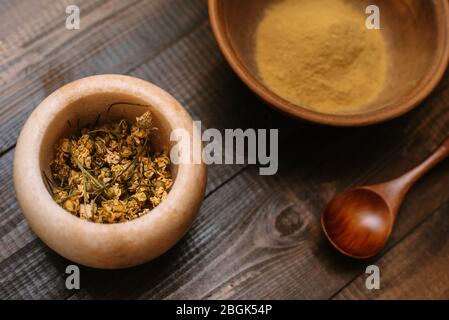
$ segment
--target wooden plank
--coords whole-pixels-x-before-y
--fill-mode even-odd
[[[0,40],[1,44],[0,51],[0,70],[6,69],[6,64],[10,63],[26,54],[26,48],[37,39],[57,28],[64,27],[66,17],[65,8],[69,5],[77,5],[82,13],[93,11],[98,6],[103,4],[108,0],[86,0],[80,1],[62,0],[58,1],[50,0],[41,0],[37,1],[33,0],[16,0],[14,1],[5,1],[0,4],[0,19],[2,28],[0,30]]]
[[[1,241],[0,252],[0,261],[4,260],[35,238],[29,236],[29,230],[27,226],[23,224],[23,219],[17,202],[14,193],[12,178],[12,164],[13,152],[9,152],[0,159],[0,194],[2,195],[0,203],[0,237]]]
[[[65,288],[62,276],[65,267],[68,263],[53,252],[38,240],[24,219],[15,198],[12,180],[12,164],[13,152],[10,151],[0,158],[0,192],[1,198],[0,207],[0,299],[34,299],[40,296],[48,298],[63,298],[70,295]]]
[[[449,274],[447,268],[449,261],[449,221],[448,217],[449,211],[449,205],[440,208],[398,244],[378,260],[374,262],[380,269],[380,290],[367,290],[365,284],[365,276],[360,276],[337,295],[334,299],[449,299]]]
[[[238,170],[225,166],[211,167],[212,187],[208,187],[209,196],[194,227],[178,246],[156,261],[133,269],[108,272],[82,268],[83,290],[73,297],[223,297],[329,297],[361,271],[362,265],[349,261],[335,254],[322,239],[317,218],[321,207],[334,193],[350,184],[385,179],[397,174],[426,154],[442,137],[449,121],[449,116],[441,113],[447,103],[447,94],[435,94],[418,110],[405,117],[382,126],[351,130],[301,126],[262,107],[229,70],[215,48],[205,20],[204,6],[200,18],[183,39],[151,51],[148,62],[136,69],[135,55],[126,55],[118,46],[134,43],[137,31],[146,29],[125,29],[107,42],[107,49],[112,43],[118,47],[91,58],[83,59],[67,69],[69,73],[60,79],[50,77],[50,89],[90,70],[113,68],[151,79],[170,91],[186,105],[195,118],[201,118],[206,125],[220,128],[247,127],[280,127],[283,144],[281,148],[281,173],[278,177],[264,178],[258,176],[254,167],[237,176]],[[70,296],[63,286],[63,268],[68,262],[53,253],[30,235],[15,203],[6,203],[3,217],[13,218],[0,229],[1,244],[6,243],[8,250],[2,251],[1,269],[0,296],[8,297],[63,298]],[[447,178],[443,171],[443,178],[430,186],[422,183],[414,190],[423,190],[418,195],[409,197],[415,207],[404,206],[404,216],[411,215],[399,223],[392,244],[427,217],[432,208],[448,200],[444,192]],[[98,39],[93,36],[100,27],[93,23],[83,42],[88,41],[87,52],[97,55],[91,48]],[[41,92],[48,74],[42,73],[28,88]],[[2,172],[10,163],[12,151],[0,159]],[[313,291],[320,286],[321,275],[331,285],[323,290]],[[438,198],[432,204],[424,201],[434,192]],[[11,184],[8,190],[2,199],[12,198]],[[121,52],[123,60],[117,59],[113,52]],[[274,274],[280,263],[283,274]],[[67,53],[62,49],[55,49],[55,53]],[[106,20],[122,18],[119,14]],[[12,124],[11,128],[20,128],[19,124]],[[241,191],[254,190],[250,195]],[[58,61],[51,63],[61,67]]]
[[[51,299],[63,299],[69,296],[70,292],[65,289],[65,281],[63,277],[65,268],[69,263],[62,259],[36,239],[20,250],[15,254],[13,260],[8,259],[0,262],[0,295],[2,299],[36,299],[40,298]]]
[[[232,180],[206,199],[200,217],[186,237],[172,250],[156,261],[136,268],[118,271],[101,271],[82,268],[82,273],[85,280],[83,290],[75,295],[80,297],[109,298],[139,297],[150,298],[200,297],[233,298],[327,298],[348,282],[364,268],[364,264],[337,255],[322,238],[318,222],[320,208],[333,193],[356,180],[370,181],[387,178],[410,165],[436,145],[436,139],[443,133],[433,130],[448,121],[448,117],[426,125],[417,131],[408,132],[407,127],[416,126],[422,118],[418,111],[410,119],[375,128],[366,128],[359,131],[361,140],[357,142],[348,139],[354,132],[325,128],[308,127],[300,130],[307,138],[313,135],[314,139],[301,139],[301,148],[292,149],[290,144],[298,142],[295,135],[281,146],[281,171],[278,176],[270,178],[258,177],[254,168]],[[429,215],[429,203],[422,200],[433,194],[440,195],[430,205],[436,205],[448,200],[445,190],[449,177],[444,171],[431,174],[429,178],[438,177],[431,185],[419,184],[415,190],[422,197],[412,196],[408,199],[410,204],[404,207],[390,246]],[[437,112],[447,98],[442,96],[430,101],[426,106],[427,113]],[[278,228],[284,228],[287,244],[291,235],[295,239],[285,248],[277,242],[282,241],[272,235],[281,233]],[[424,141],[415,145],[401,145],[403,133],[416,141]],[[273,279],[282,285],[270,283],[270,287],[261,287],[262,279]],[[287,284],[280,278],[278,259],[284,266],[282,276],[290,280]],[[378,140],[390,139],[379,154]],[[299,237],[295,238],[295,227],[304,224],[308,227],[300,228]],[[398,164],[385,168],[385,161]],[[347,154],[352,154],[351,163],[347,162]],[[355,148],[360,148],[359,155],[352,152]],[[13,255],[9,260],[14,261],[20,256]],[[376,137],[365,144],[365,138]],[[240,190],[253,190],[248,195]],[[262,242],[263,250],[257,250]],[[44,291],[40,297],[48,297]]]
[[[0,152],[13,146],[23,122],[36,105],[55,89],[72,80],[93,74],[106,73],[127,73],[145,61],[155,56],[200,25],[207,19],[207,8],[204,1],[191,0],[179,2],[173,0],[131,1],[110,0],[82,16],[82,25],[81,30],[72,31],[66,30],[63,24],[31,44],[26,49],[26,53],[7,67],[0,75],[6,82],[0,86],[2,93],[0,100],[0,134],[3,138],[0,142]]]

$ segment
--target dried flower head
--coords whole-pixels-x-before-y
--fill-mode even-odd
[[[55,156],[50,165],[53,180],[50,184],[54,199],[58,204],[71,213],[85,220],[101,223],[116,223],[134,219],[148,213],[165,199],[173,183],[170,172],[170,160],[165,152],[150,152],[150,139],[155,128],[153,124],[151,113],[146,111],[142,116],[136,118],[136,122],[131,124],[124,120],[114,123],[107,123],[91,128],[81,129],[81,136],[61,139],[55,147]]]

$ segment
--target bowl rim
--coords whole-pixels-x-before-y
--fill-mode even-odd
[[[208,0],[208,4],[209,18],[213,33],[220,50],[231,67],[241,80],[258,96],[272,108],[296,119],[326,125],[341,127],[354,127],[365,126],[379,123],[393,119],[406,113],[418,106],[436,87],[442,79],[449,64],[449,3],[445,0],[438,0],[432,3],[436,8],[435,12],[441,17],[438,25],[439,29],[443,31],[438,42],[437,51],[438,60],[433,63],[433,71],[428,73],[429,79],[427,83],[423,83],[417,91],[404,102],[387,108],[383,108],[360,114],[346,115],[330,114],[320,113],[292,103],[277,95],[264,85],[253,75],[239,58],[234,50],[231,42],[227,35],[226,23],[222,10],[223,0]]]
[[[167,121],[170,130],[181,128],[190,132],[190,139],[201,139],[191,117],[178,101],[162,89],[151,83],[131,76],[107,74],[87,77],[71,82],[59,88],[42,101],[27,120],[19,136],[14,156],[13,173],[16,196],[24,215],[35,232],[47,245],[64,257],[87,266],[111,269],[133,266],[155,258],[173,246],[186,232],[196,216],[205,192],[207,177],[207,166],[203,163],[178,163],[177,175],[169,192],[167,198],[163,201],[148,214],[129,221],[111,224],[104,224],[87,221],[73,215],[65,210],[54,201],[44,182],[41,171],[40,152],[48,125],[53,122],[57,114],[81,98],[100,93],[124,93],[149,102]],[[111,248],[115,246],[119,250],[123,249],[120,241],[131,243],[136,249],[136,260],[120,261],[121,257],[111,257],[111,261],[116,261],[110,265],[105,264],[100,260],[76,253],[79,245],[72,243],[66,244],[67,248],[57,243],[56,238],[64,237],[61,233],[87,236],[97,234],[112,239]],[[105,244],[99,241],[86,244],[93,250],[104,248]],[[199,181],[197,188],[184,188],[194,180]],[[179,199],[182,199],[183,207],[175,206]],[[46,218],[52,218],[49,223],[41,220]],[[147,230],[154,230],[154,235],[149,235]],[[148,249],[152,245],[156,246],[154,250]],[[160,239],[165,239],[165,243],[160,243]]]

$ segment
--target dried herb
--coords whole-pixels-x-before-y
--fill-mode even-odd
[[[82,129],[78,136],[63,139],[55,146],[56,150],[55,157],[50,166],[53,180],[46,178],[47,184],[52,191],[54,200],[65,209],[84,220],[101,223],[116,223],[134,219],[148,213],[165,199],[173,182],[170,173],[170,161],[166,152],[150,152],[150,140],[155,130],[150,112],[146,112],[141,116],[136,118],[136,122],[132,124],[123,119],[117,123],[109,123]]]

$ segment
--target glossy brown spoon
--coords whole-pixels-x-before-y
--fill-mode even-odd
[[[354,258],[368,258],[373,256],[383,248],[390,236],[398,210],[407,192],[418,179],[440,162],[449,156],[449,136],[436,151],[422,163],[403,175],[393,180],[376,185],[357,187],[344,192],[332,199],[322,213],[321,222],[325,234],[334,247],[344,254]]]

